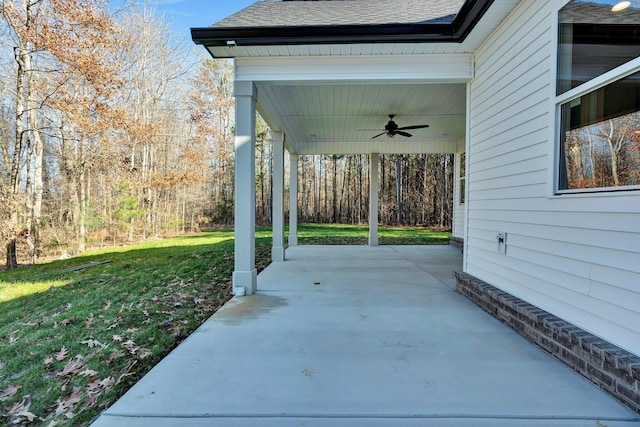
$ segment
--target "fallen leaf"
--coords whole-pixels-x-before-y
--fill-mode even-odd
[[[106,345],[94,339],[90,339],[82,341],[81,340],[81,344],[85,344],[89,346],[89,348],[92,348],[98,346],[103,348],[107,346]]]
[[[101,393],[108,390],[116,383],[115,378],[111,376],[100,380],[96,379],[92,380],[87,386],[88,393]]]
[[[5,390],[1,391],[0,392],[0,398],[5,398],[11,396],[17,392],[21,387],[20,385],[9,385]]]
[[[60,398],[56,402],[57,406],[55,410],[55,414],[68,414],[78,402],[82,396],[81,390],[74,390],[74,391]]]
[[[52,420],[44,427],[54,427],[58,426],[61,422],[62,421],[55,419],[57,420]],[[46,418],[48,419],[53,415],[49,415],[50,416]]]
[[[87,391],[91,394],[96,394],[100,392],[101,391],[101,387],[99,383],[99,379],[97,378],[93,378],[87,385]]]
[[[105,304],[105,307],[104,305],[103,310],[107,310],[110,309],[112,304],[111,301],[107,301]]]
[[[17,335],[19,331],[16,330],[16,331],[11,332],[10,336],[9,337],[9,343],[10,345],[13,344],[18,341]]]
[[[121,342],[123,341],[123,337],[119,335],[113,335],[112,338],[113,341]]]
[[[24,395],[20,402],[15,402],[9,409],[6,414],[9,415],[15,415],[21,412],[29,411],[27,410],[29,409],[31,402],[31,396],[29,395]]]
[[[61,361],[65,359],[66,358],[68,354],[68,350],[67,348],[63,346],[59,352],[54,354],[53,356],[57,361]]]
[[[110,364],[115,360],[121,358],[125,356],[125,353],[119,350],[115,351],[113,351],[109,356],[107,362],[109,364]]]
[[[117,381],[116,384],[120,384],[123,379],[129,376],[131,376],[135,374],[133,373],[128,373],[120,375],[120,376]]]
[[[132,354],[135,354],[138,348],[135,342],[131,340],[128,340],[121,345]]]
[[[308,369],[305,369],[301,371],[301,375],[302,374],[306,377],[310,379],[314,377],[315,372]]]
[[[94,320],[94,316],[92,312],[89,317],[84,321],[84,326],[86,329],[90,329],[93,325]]]
[[[82,370],[85,366],[83,359],[78,355],[76,358],[68,362],[63,369],[56,374],[59,377],[65,377],[76,374]]]
[[[32,321],[28,322],[22,323],[23,326],[38,326],[42,323],[39,321]]]
[[[92,377],[97,376],[98,372],[94,370],[88,369],[86,369],[78,374],[81,376],[85,376]]]
[[[33,422],[38,417],[32,413],[27,411],[22,411],[20,412],[12,415],[19,418],[26,418],[29,422]]]
[[[141,360],[151,355],[151,351],[145,348],[141,348],[143,347],[139,348],[136,354]]]
[[[95,405],[97,401],[98,394],[96,393],[91,393],[85,400],[82,404],[80,408],[82,410],[95,406]]]
[[[49,357],[45,358],[43,363],[47,366],[53,363],[54,362],[54,358],[51,356],[47,356]]]
[[[99,382],[99,384],[105,389],[111,388],[115,383],[115,379],[112,377],[108,377]]]

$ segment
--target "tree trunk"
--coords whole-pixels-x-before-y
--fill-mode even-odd
[[[315,198],[314,203],[314,222],[319,222],[320,218],[320,187],[321,169],[320,171],[321,166],[319,160],[317,169],[316,167],[316,157],[314,154],[313,159],[313,170],[314,174],[313,177]]]
[[[337,223],[337,168],[337,164],[338,156],[334,155],[332,157],[333,166],[333,170],[332,201],[332,210],[331,223]]]
[[[609,119],[609,131],[606,136],[610,151],[610,165],[614,182],[614,186],[619,186],[620,182],[619,180],[618,165],[618,153],[620,149],[621,145],[619,141],[620,137],[616,138],[618,140],[614,142],[615,132],[615,126],[613,120]]]
[[[29,233],[33,243],[31,250],[31,262],[35,263],[38,255],[40,242],[40,232],[42,212],[43,186],[44,148],[41,134],[38,127],[36,113],[37,111],[33,91],[29,90],[28,98],[28,104],[27,119],[32,137],[33,151],[33,192],[32,197],[28,198],[31,205],[28,207],[30,214],[30,220]],[[30,68],[30,57],[28,64]]]
[[[78,178],[79,208],[78,212],[80,216],[77,218],[78,224],[78,253],[83,253],[86,249],[86,234],[87,200],[86,177],[85,147],[81,140],[79,143],[79,159],[78,166],[79,164]]]
[[[387,180],[387,172],[385,159],[386,155],[380,153],[380,182],[378,186],[380,193],[378,197],[380,200],[380,221],[383,225],[387,223],[387,204],[385,187]]]
[[[427,155],[422,153],[420,164],[420,196],[421,200],[425,200],[426,192],[426,187],[427,165]],[[420,210],[420,218],[419,220],[421,225],[424,225],[426,223],[425,212],[425,203],[421,203],[419,208]]]
[[[323,207],[323,218],[320,222],[328,222],[329,215],[328,206],[328,176],[326,164],[326,159],[323,155],[322,160],[322,164],[324,164],[323,185],[324,192]]]
[[[402,225],[402,220],[403,216],[402,212],[403,208],[402,191],[402,155],[397,155],[396,160],[396,192],[397,214],[397,224],[398,226]]]
[[[16,269],[18,266],[17,258],[16,241],[17,237],[14,235],[7,239],[6,246],[6,269],[9,270]]]

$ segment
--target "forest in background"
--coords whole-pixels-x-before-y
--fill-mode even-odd
[[[192,42],[179,40],[150,8],[133,4],[114,11],[102,0],[4,0],[0,6],[0,225],[7,268],[14,268],[20,263],[32,263],[43,257],[66,257],[84,252],[88,246],[119,245],[134,241],[233,225],[233,174],[234,114],[232,65],[229,61],[208,59]],[[453,155],[381,155],[380,178],[380,224],[450,227],[452,219]],[[299,156],[299,221],[361,224],[367,222],[369,174],[368,155],[335,155],[331,156]],[[272,147],[268,126],[258,118],[256,139],[257,223],[271,223]]]

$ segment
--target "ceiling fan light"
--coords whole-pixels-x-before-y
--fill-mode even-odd
[[[620,1],[611,8],[612,12],[618,12],[626,9],[631,6],[631,2],[629,1]]]

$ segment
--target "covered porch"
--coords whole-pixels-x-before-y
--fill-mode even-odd
[[[300,155],[328,155],[359,154],[369,156],[368,220],[369,230],[368,246],[378,246],[379,178],[380,154],[455,154],[455,180],[460,180],[460,162],[464,151],[467,125],[467,84],[473,76],[473,56],[466,54],[443,54],[436,58],[422,55],[401,58],[380,56],[365,59],[354,56],[308,58],[304,57],[236,57],[234,85],[236,116],[235,155],[235,268],[232,276],[235,294],[254,294],[258,288],[255,260],[255,222],[256,196],[255,149],[256,112],[263,117],[271,130],[273,146],[273,237],[272,260],[277,263],[285,260],[285,246],[297,246],[298,188],[298,160]],[[464,204],[457,202],[453,214],[459,238],[463,236],[464,218]],[[288,183],[289,236],[285,236],[285,189]],[[460,186],[455,181],[453,198],[460,201]],[[285,155],[289,160],[289,170],[285,171]],[[398,73],[398,61],[402,62],[402,72]]]
[[[255,295],[234,298],[148,374],[94,423],[94,427],[143,426],[414,426],[423,425],[452,426],[623,426],[640,425],[637,415],[454,291],[453,271],[462,269],[461,251],[450,246],[299,246],[286,249],[287,262],[273,263],[257,277],[258,289]]]

